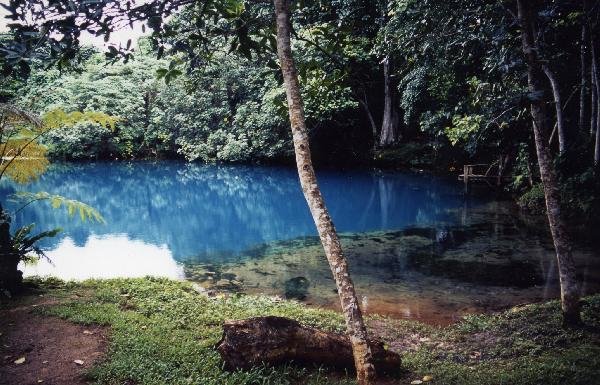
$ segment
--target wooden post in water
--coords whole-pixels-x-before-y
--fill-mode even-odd
[[[463,172],[464,190],[464,194],[467,195],[470,193],[469,176],[471,169],[472,168],[468,165],[464,165]]]

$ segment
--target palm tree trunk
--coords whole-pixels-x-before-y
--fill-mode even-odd
[[[342,250],[338,236],[319,188],[312,163],[308,137],[305,121],[303,103],[300,92],[298,77],[291,51],[290,34],[291,29],[288,0],[274,0],[277,30],[277,49],[286,92],[298,172],[302,189],[317,229],[329,264],[335,280],[348,333],[352,347],[359,385],[368,385],[373,384],[375,376],[375,370],[372,364],[372,354],[367,338],[367,333],[352,280],[350,279],[347,262]]]
[[[543,81],[544,74],[537,54],[538,50],[534,41],[534,12],[532,2],[525,0],[517,0],[518,15],[521,26],[521,33],[522,47],[526,60],[528,72],[528,86],[530,94],[533,95],[530,108],[533,121],[533,128],[540,173],[544,190],[547,209],[547,215],[556,253],[561,289],[561,301],[563,316],[563,323],[568,324],[575,324],[581,321],[580,315],[579,290],[576,278],[576,271],[571,252],[570,242],[566,231],[566,227],[561,215],[560,197],[557,178],[553,166],[547,139],[549,125],[545,102],[544,98],[539,96],[544,94]]]

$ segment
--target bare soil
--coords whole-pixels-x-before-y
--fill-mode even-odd
[[[35,305],[0,311],[0,385],[79,385],[88,383],[85,378],[86,371],[102,358],[106,352],[108,332],[107,328],[96,326],[82,326],[57,318],[43,316],[33,313]],[[21,358],[25,358],[25,362],[19,363]]]

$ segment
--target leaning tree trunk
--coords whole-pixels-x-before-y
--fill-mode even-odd
[[[557,178],[553,166],[547,139],[549,125],[545,102],[543,96],[543,71],[538,56],[538,50],[534,42],[534,12],[531,1],[525,0],[517,0],[518,16],[520,21],[522,46],[528,68],[528,87],[532,97],[530,109],[533,120],[533,128],[540,173],[544,190],[547,209],[547,215],[556,253],[560,279],[563,320],[564,324],[574,324],[580,322],[580,315],[579,290],[576,278],[576,272],[565,224],[561,216],[560,197]]]
[[[556,78],[548,66],[544,65],[542,68],[548,79],[551,85],[552,90],[554,98],[555,107],[556,113],[556,119],[558,135],[559,147],[559,153],[564,154],[566,146],[565,127],[562,109],[562,104],[559,85]]]
[[[284,81],[287,99],[298,173],[302,189],[318,231],[326,256],[335,280],[343,314],[345,318],[347,331],[352,347],[358,383],[364,385],[372,384],[375,377],[375,369],[372,363],[372,354],[367,338],[367,333],[352,280],[349,275],[347,262],[342,250],[340,241],[319,188],[312,163],[307,129],[305,123],[303,103],[301,96],[298,77],[291,51],[290,34],[291,29],[288,0],[274,0],[277,30],[277,49]]]

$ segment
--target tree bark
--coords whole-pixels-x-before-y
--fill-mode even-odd
[[[590,33],[590,48],[592,60],[591,61],[590,80],[591,78],[591,105],[590,128],[590,134],[592,135],[596,132],[598,112],[598,98],[597,75],[597,66],[594,45],[595,44],[593,34]]]
[[[543,65],[543,70],[547,77],[551,85],[552,90],[554,99],[556,114],[556,119],[558,135],[559,147],[559,153],[564,154],[566,148],[565,127],[562,108],[562,103],[560,93],[560,89],[556,78],[553,73],[547,65]]]
[[[579,132],[581,133],[585,132],[586,126],[586,118],[587,112],[586,107],[587,91],[587,47],[588,41],[587,18],[587,1],[584,0],[583,5],[583,16],[580,47],[580,67],[581,72],[580,89],[579,123]]]
[[[282,317],[268,316],[235,321],[229,321],[224,324],[222,337],[215,347],[224,361],[226,370],[248,369],[261,364],[277,365],[290,362],[322,364],[332,368],[352,371],[354,367],[352,348],[347,336],[336,333],[327,332],[314,328],[303,326],[297,321]],[[389,373],[398,373],[401,367],[401,357],[396,353],[386,350],[381,342],[369,341],[373,351],[373,358],[378,371]]]
[[[535,44],[534,35],[534,6],[530,0],[517,0],[518,14],[521,27],[521,33],[522,47],[527,64],[528,76],[528,85],[531,101],[531,111],[536,149],[541,179],[544,189],[547,211],[547,215],[556,253],[559,272],[561,291],[561,304],[563,315],[563,322],[568,325],[580,323],[580,296],[577,282],[575,265],[572,257],[570,244],[561,212],[560,196],[557,178],[553,166],[547,139],[549,124],[544,97],[543,80],[543,71],[538,56],[538,50]]]
[[[301,186],[315,224],[336,284],[343,314],[345,318],[347,331],[352,347],[357,375],[358,385],[369,385],[374,382],[375,374],[375,369],[372,363],[372,353],[367,338],[367,332],[352,281],[349,274],[347,262],[342,250],[339,238],[327,209],[322,195],[318,185],[311,158],[308,135],[305,122],[303,103],[301,96],[298,77],[291,51],[290,34],[291,29],[288,0],[274,0],[277,30],[277,49],[285,87],[297,166]]]
[[[597,166],[600,164],[600,130],[598,129],[597,128],[595,135],[595,142],[594,161],[594,165]]]
[[[398,113],[394,104],[395,100],[395,90],[391,75],[392,69],[392,65],[390,57],[387,55],[383,61],[384,81],[384,110],[381,130],[380,135],[379,146],[384,147],[395,144],[399,140],[398,129]]]
[[[17,292],[22,283],[22,272],[18,270],[19,257],[12,247],[10,231],[10,218],[0,206],[0,289],[6,290],[10,293]]]
[[[377,136],[377,131],[378,131],[376,122],[369,107],[366,95],[364,95],[363,98],[356,96],[356,98],[361,106],[365,112],[368,118],[372,132],[373,142],[373,147],[374,151],[377,146],[378,141]]]
[[[595,44],[594,34],[592,31],[591,36],[591,42],[590,46],[592,59],[592,70],[591,68],[593,83],[593,92],[594,90],[596,95],[595,102],[596,100],[595,111],[595,124],[593,125],[594,131],[591,131],[592,135],[596,134],[595,135],[594,165],[598,165],[600,161],[600,98],[598,97],[600,94],[600,77],[598,73],[598,63],[597,52]]]

